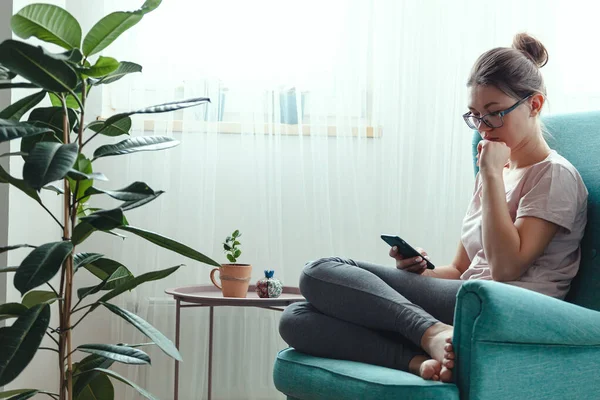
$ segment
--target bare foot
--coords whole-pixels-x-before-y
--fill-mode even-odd
[[[410,362],[409,367],[409,371],[414,374],[421,377],[426,380],[430,380],[439,381],[442,368],[441,363],[426,356],[415,356]]]
[[[438,361],[442,366],[440,373],[440,380],[444,382],[452,382],[452,369],[454,366],[454,361],[455,355],[453,351],[452,344],[453,327],[442,323],[437,323],[427,329],[421,340],[421,346],[433,359]]]
[[[448,382],[452,380],[452,370],[456,364],[454,362],[455,354],[453,350],[452,337],[446,339],[446,343],[444,347],[445,352],[444,354],[444,358],[442,362],[442,368],[440,373],[440,377],[444,382]]]

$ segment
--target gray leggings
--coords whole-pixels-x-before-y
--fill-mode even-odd
[[[279,331],[286,343],[299,351],[316,356],[357,361],[408,371],[409,362],[414,356],[427,354],[420,348],[421,338],[426,330],[439,321],[452,325],[457,293],[463,281],[441,279],[417,275],[391,267],[387,267],[340,258],[326,258],[306,264],[300,278],[300,290],[308,302],[292,304],[284,312],[280,321]]]

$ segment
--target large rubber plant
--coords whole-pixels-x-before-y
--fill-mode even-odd
[[[56,373],[59,389],[57,393],[27,388],[0,393],[0,399],[27,399],[40,393],[59,400],[114,399],[114,380],[131,386],[149,400],[155,397],[137,385],[110,369],[113,363],[144,365],[151,361],[143,346],[155,345],[172,358],[181,361],[181,355],[170,340],[147,322],[130,311],[111,303],[114,298],[146,282],[161,279],[175,272],[182,265],[134,276],[125,265],[102,254],[89,252],[77,252],[76,248],[97,230],[118,236],[120,230],[139,236],[157,245],[199,262],[218,267],[219,263],[191,248],[167,237],[129,224],[125,216],[127,211],[146,205],[164,193],[141,182],[134,182],[124,188],[102,189],[94,183],[108,178],[94,167],[94,161],[106,157],[121,157],[135,152],[164,150],[179,145],[177,141],[165,136],[129,136],[133,114],[170,112],[208,102],[208,98],[197,98],[163,104],[87,122],[85,110],[88,95],[132,73],[141,72],[141,65],[99,54],[124,32],[135,25],[159,6],[161,0],[147,0],[140,9],[130,12],[114,12],[100,19],[85,36],[77,20],[63,8],[47,4],[30,4],[12,16],[11,26],[15,35],[23,39],[33,38],[62,47],[65,51],[58,53],[17,40],[6,40],[0,44],[0,89],[29,90],[33,92],[0,112],[0,142],[20,140],[20,151],[0,155],[0,157],[24,157],[22,177],[13,176],[0,167],[0,183],[8,184],[23,192],[48,213],[49,223],[58,225],[56,241],[50,243],[0,244],[0,253],[23,247],[32,249],[18,266],[0,266],[0,273],[14,274],[14,286],[21,294],[23,300],[0,305],[0,320],[6,320],[7,327],[0,328],[0,387],[12,382],[30,363],[37,351],[51,351],[57,354]],[[98,308],[104,308],[122,318],[148,337],[148,342],[134,345],[91,343],[72,348],[72,334],[75,328]],[[63,196],[61,215],[54,215],[44,203],[41,190],[52,190]],[[99,279],[95,286],[80,288],[74,294],[74,281],[81,270],[86,270]],[[109,209],[97,208],[91,205],[95,196],[111,196],[119,206]],[[115,144],[102,145],[87,153],[98,135],[114,137]],[[51,308],[58,312],[58,326],[50,326]],[[36,108],[48,96],[53,106]],[[77,352],[85,356],[80,362],[73,363],[72,358]],[[40,347],[43,337],[49,337],[50,347]]]

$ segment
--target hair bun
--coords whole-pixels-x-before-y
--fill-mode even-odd
[[[546,49],[542,43],[538,40],[530,35],[526,33],[520,33],[514,36],[512,47],[520,51],[524,54],[530,59],[540,68],[546,65],[548,61],[548,53]]]

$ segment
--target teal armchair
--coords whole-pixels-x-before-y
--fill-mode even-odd
[[[505,399],[600,399],[600,375],[597,368],[600,359],[600,258],[596,255],[600,242],[600,112],[583,113],[544,117],[545,129],[550,133],[549,144],[572,163],[579,171],[589,191],[588,222],[582,245],[582,259],[578,275],[573,282],[565,302],[517,287],[491,281],[470,281],[465,283],[457,295],[453,341],[457,357],[454,384],[427,381],[405,372],[356,362],[313,357],[288,348],[279,353],[274,366],[274,381],[277,389],[286,395],[288,400],[339,399],[383,400],[418,399],[488,400]],[[473,144],[474,155],[479,137],[475,134]]]

